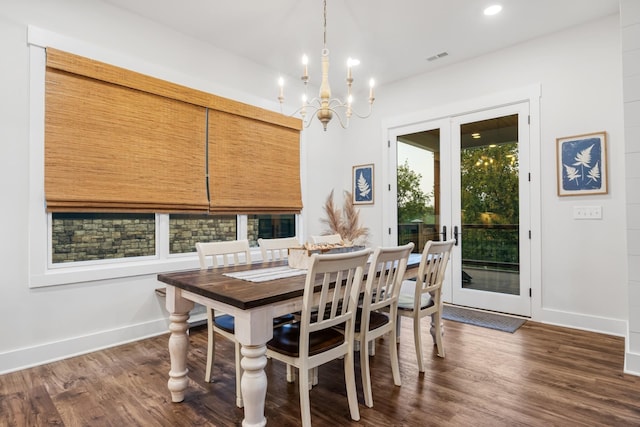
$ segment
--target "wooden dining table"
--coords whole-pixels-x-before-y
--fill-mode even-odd
[[[169,313],[170,329],[169,345],[170,367],[168,386],[173,402],[183,402],[188,383],[187,355],[189,346],[188,327],[189,314],[195,303],[232,315],[235,319],[235,336],[241,345],[241,365],[244,371],[242,376],[241,387],[244,404],[244,418],[242,425],[246,427],[267,425],[264,413],[267,385],[267,377],[264,369],[267,363],[266,344],[273,336],[273,318],[301,310],[306,276],[304,271],[297,275],[259,282],[253,282],[226,275],[248,271],[267,271],[264,269],[286,269],[287,261],[272,261],[203,270],[181,271],[157,275],[158,280],[166,285],[166,307]],[[411,254],[405,277],[415,277],[420,261],[420,254]]]

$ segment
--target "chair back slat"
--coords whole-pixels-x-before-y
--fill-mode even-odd
[[[248,240],[236,240],[232,241],[210,242],[200,242],[196,243],[196,247],[199,257],[200,269],[207,269],[210,265],[214,268],[225,266],[251,263],[251,254]]]
[[[443,283],[452,248],[455,242],[453,239],[448,241],[428,241],[423,251],[416,282],[416,293],[415,300],[418,304],[422,294],[428,293],[435,298],[439,297],[440,292],[436,292],[441,288]]]
[[[405,245],[394,247],[378,247],[374,253],[370,264],[364,291],[363,304],[363,313],[378,310],[390,311],[393,305],[396,303],[402,282],[406,269],[409,256],[414,246],[412,242]]]
[[[348,253],[320,255],[315,253],[311,258],[311,264],[308,271],[305,284],[301,322],[301,336],[300,349],[301,353],[308,350],[309,333],[334,327],[345,322],[346,328],[345,333],[347,337],[351,337],[353,333],[353,323],[355,310],[367,260],[370,254],[369,250]],[[322,286],[318,303],[314,304],[314,290],[318,284]],[[311,316],[312,311],[318,314]]]
[[[260,248],[263,261],[274,261],[286,259],[288,256],[288,252],[290,248],[297,248],[302,247],[296,237],[290,237],[288,238],[281,238],[267,239],[259,238],[258,243]]]

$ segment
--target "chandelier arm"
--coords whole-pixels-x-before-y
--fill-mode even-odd
[[[352,114],[359,118],[365,119],[372,115],[372,104],[369,104],[369,110],[366,114],[362,115],[354,111],[352,111]]]
[[[345,108],[347,107],[347,103],[346,103],[341,100],[337,98],[333,98],[329,100],[329,104],[331,108],[341,107]]]

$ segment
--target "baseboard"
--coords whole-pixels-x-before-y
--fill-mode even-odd
[[[0,353],[0,375],[21,370],[88,353],[133,342],[167,333],[169,323],[168,318],[162,318],[153,321],[131,325],[116,329],[104,331],[89,335],[81,336],[31,347]],[[189,322],[193,326],[206,322],[206,312],[202,310],[193,310]]]
[[[637,376],[640,376],[640,354],[636,353],[626,352],[625,356],[625,360],[624,373]]]
[[[609,335],[627,337],[627,322],[626,320],[586,315],[582,314],[543,308],[533,320],[548,324],[601,333]]]

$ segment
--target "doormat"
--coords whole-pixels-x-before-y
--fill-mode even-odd
[[[442,317],[444,319],[502,331],[506,332],[513,333],[525,323],[526,319],[497,314],[489,312],[448,305],[444,305]]]

